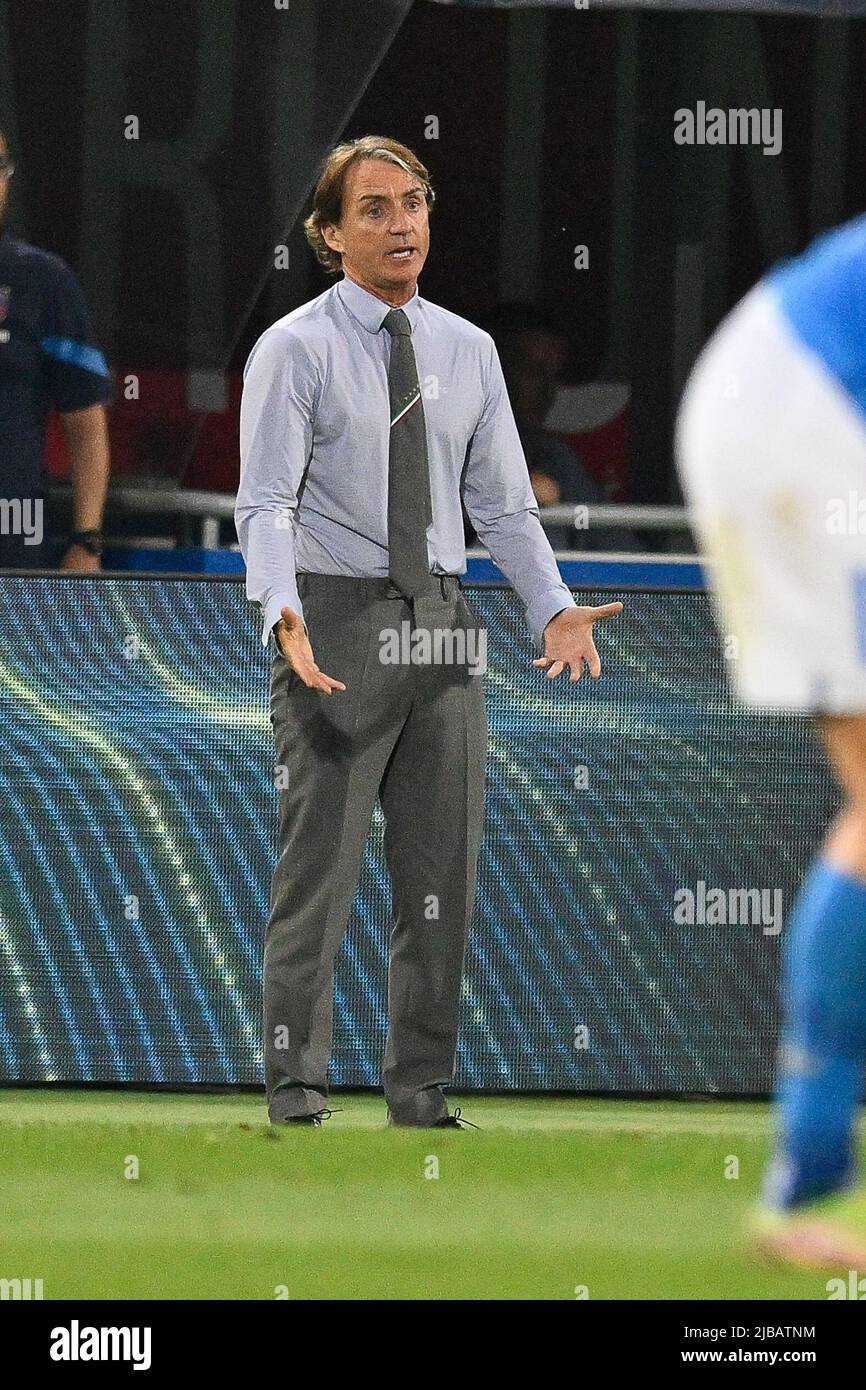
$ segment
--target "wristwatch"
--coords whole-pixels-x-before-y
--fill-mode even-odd
[[[102,555],[103,544],[102,531],[98,528],[91,529],[74,532],[68,538],[68,545],[78,545],[98,557]]]

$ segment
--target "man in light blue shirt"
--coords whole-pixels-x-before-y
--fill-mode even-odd
[[[452,1125],[443,1092],[453,1073],[463,955],[472,910],[483,807],[486,724],[482,686],[464,658],[479,625],[462,594],[459,577],[466,569],[461,497],[480,539],[520,596],[547,676],[601,672],[591,625],[623,607],[579,608],[562,580],[541,526],[497,354],[489,334],[418,295],[417,280],[429,247],[428,213],[434,197],[426,170],[410,150],[390,139],[369,137],[335,148],[325,162],[305,231],[321,262],[343,277],[331,289],[274,324],[257,342],[246,365],[240,424],[242,469],[235,519],[247,570],[247,594],[263,611],[263,643],[275,636],[271,707],[282,783],[280,845],[265,952],[265,1069],[272,1121],[318,1123],[325,1112],[331,1032],[333,962],[350,912],[374,801],[380,799],[387,825],[385,850],[395,892],[389,990],[390,1024],[383,1075],[391,1124]],[[384,658],[383,634],[408,626],[419,632],[445,631],[465,637],[463,663],[415,665]]]

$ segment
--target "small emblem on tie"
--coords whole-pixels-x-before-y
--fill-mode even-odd
[[[399,409],[397,414],[392,416],[391,421],[391,428],[403,418],[416,402],[420,401],[421,397],[420,389],[416,389],[410,396],[406,404]]]

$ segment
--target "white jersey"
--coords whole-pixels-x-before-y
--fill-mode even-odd
[[[720,625],[730,641],[728,667],[736,692],[751,705],[811,712],[856,713],[866,710],[866,218],[860,218],[818,240],[804,255],[772,271],[729,315],[700,356],[685,391],[677,426],[677,464],[710,571]]]

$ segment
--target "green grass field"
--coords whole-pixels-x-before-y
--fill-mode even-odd
[[[435,1132],[385,1129],[383,1102],[372,1096],[336,1096],[341,1112],[321,1128],[272,1129],[256,1096],[221,1096],[0,1090],[0,1278],[43,1278],[45,1298],[274,1299],[282,1286],[290,1299],[574,1299],[580,1285],[591,1299],[747,1298],[826,1299],[825,1276],[772,1271],[754,1264],[741,1247],[739,1225],[759,1186],[768,1143],[769,1107],[751,1103],[655,1103],[565,1099],[451,1098],[482,1130]],[[123,1176],[130,1155],[139,1160],[138,1180]],[[731,1155],[739,1159],[739,1179],[725,1179]],[[432,1158],[438,1160],[438,1178],[427,1178]]]

